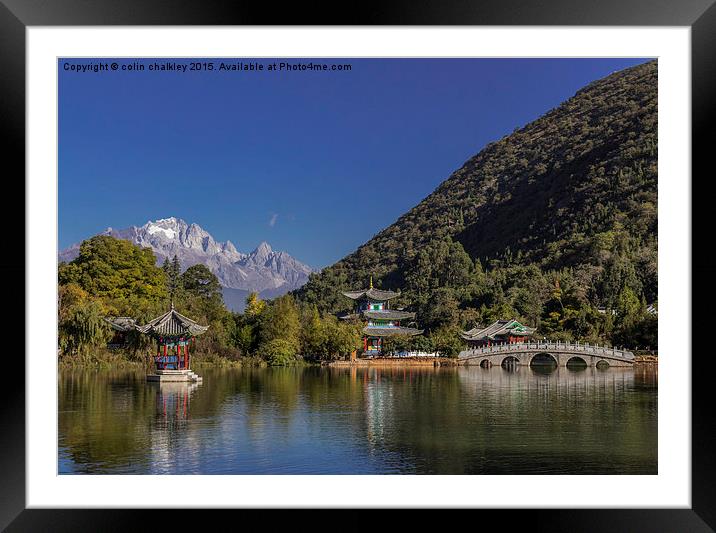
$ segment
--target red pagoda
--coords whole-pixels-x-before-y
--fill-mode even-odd
[[[363,330],[363,354],[369,356],[380,355],[382,351],[383,338],[394,335],[417,335],[422,334],[424,330],[401,326],[401,321],[411,320],[415,319],[415,313],[390,309],[389,301],[401,294],[397,292],[374,289],[371,276],[369,289],[345,292],[341,293],[356,302],[354,313],[340,317],[345,320],[363,320],[367,323]]]
[[[172,304],[171,309],[163,315],[154,319],[143,326],[136,326],[137,330],[154,338],[157,343],[157,352],[154,358],[155,373],[147,376],[148,381],[197,381],[202,379],[190,370],[190,360],[189,347],[195,336],[202,334],[207,331],[208,326],[203,326],[177,312]]]

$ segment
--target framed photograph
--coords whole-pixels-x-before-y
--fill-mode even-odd
[[[7,157],[25,177],[26,264],[8,262],[7,273],[25,278],[26,360],[9,357],[5,417],[1,525],[11,531],[51,529],[58,520],[77,530],[133,524],[137,509],[178,509],[347,508],[531,509],[545,530],[711,531],[716,524],[707,371],[692,374],[695,318],[711,314],[691,310],[692,272],[713,268],[707,259],[691,261],[708,221],[692,225],[692,209],[709,196],[692,194],[692,176],[703,172],[712,136],[716,10],[710,1],[692,2],[679,13],[665,3],[646,6],[636,2],[533,7],[502,2],[465,6],[367,8],[352,20],[258,13],[255,7],[184,4],[167,15],[158,4],[3,2],[0,13],[2,27],[3,109],[9,139]]]

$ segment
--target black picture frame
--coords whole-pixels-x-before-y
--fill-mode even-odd
[[[160,0],[0,0],[0,108],[5,139],[3,161],[7,183],[13,181],[24,199],[23,177],[25,173],[25,30],[27,26],[140,25],[427,25],[490,25],[689,26],[692,33],[692,213],[706,212],[708,159],[714,149],[716,114],[716,0],[552,0],[548,3],[513,0],[414,2],[410,0],[387,2],[366,1],[355,5],[355,10],[344,14],[339,3],[325,6],[296,3],[276,8],[272,3],[211,1],[171,2]],[[716,420],[711,404],[708,372],[695,372],[692,376],[692,509],[512,510],[482,512],[509,516],[510,527],[523,521],[526,528],[554,531],[713,531],[716,527],[716,443],[711,430]],[[164,529],[187,523],[185,513],[126,510],[29,510],[25,504],[25,366],[17,351],[5,357],[3,373],[15,376],[4,382],[0,439],[0,527],[12,531],[109,531],[148,526],[158,515]],[[706,224],[693,224],[692,275],[714,273],[716,262],[699,243],[708,243]],[[702,284],[699,289],[700,301],[693,300],[692,316],[706,319],[694,322],[694,328],[708,324],[714,313],[704,303],[714,300],[712,284]],[[26,280],[23,256],[15,252],[13,261],[2,260],[4,279]],[[20,283],[10,283],[4,292],[9,302],[20,302],[5,319],[15,321],[25,305]],[[689,349],[679,357],[691,357]],[[413,514],[420,521],[422,513]]]

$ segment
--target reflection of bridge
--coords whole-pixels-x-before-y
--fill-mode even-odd
[[[631,366],[634,361],[634,354],[629,351],[580,343],[571,343],[542,341],[495,345],[475,348],[462,351],[459,355],[459,360],[464,364],[479,364],[483,366],[512,364],[529,365],[537,361],[550,363],[549,357],[560,366],[565,366],[571,361],[581,364],[585,363],[589,366],[594,366],[605,363],[611,366]],[[538,355],[547,357],[541,357],[534,361]]]

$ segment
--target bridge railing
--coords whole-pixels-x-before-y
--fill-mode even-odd
[[[489,346],[473,348],[468,349],[461,352],[460,357],[470,357],[482,355],[489,355],[506,352],[543,351],[548,352],[552,351],[559,352],[582,353],[591,355],[626,359],[631,360],[634,356],[632,352],[615,348],[576,342],[575,343],[542,341],[543,342],[502,343]]]

